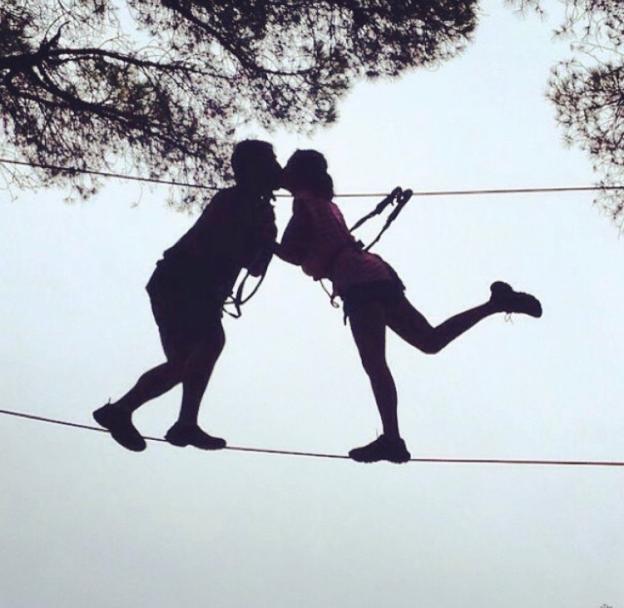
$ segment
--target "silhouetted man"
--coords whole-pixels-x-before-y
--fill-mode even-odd
[[[229,295],[242,268],[247,268],[252,275],[259,276],[266,272],[276,236],[275,217],[270,201],[272,192],[279,187],[281,168],[269,143],[247,139],[236,146],[231,159],[236,185],[217,193],[191,228],[174,246],[165,251],[146,287],[167,361],[143,374],[132,389],[117,402],[104,405],[93,413],[94,419],[109,431],[118,443],[130,450],[140,451],[146,448],[145,441],[132,423],[132,413],[146,402],[163,394],[181,382],[184,388],[179,418],[166,434],[165,439],[176,447],[190,445],[204,449],[220,449],[226,446],[226,440],[206,434],[198,425],[198,413],[201,400],[215,364],[224,346],[225,338],[221,320],[224,301]]]

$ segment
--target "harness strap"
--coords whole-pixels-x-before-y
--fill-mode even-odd
[[[402,191],[401,187],[398,186],[393,189],[391,193],[386,196],[381,202],[377,204],[375,208],[369,213],[356,222],[350,229],[350,232],[353,232],[367,221],[376,215],[380,214],[384,211],[386,207],[394,203],[395,199],[400,195]]]
[[[359,239],[354,243],[349,243],[339,249],[330,260],[327,265],[330,272],[340,255],[348,248],[355,247],[360,250],[368,252],[381,238],[390,226],[396,219],[413,195],[412,189],[403,190],[401,187],[397,186],[370,212],[359,220],[350,228],[349,232],[352,233],[366,222],[373,217],[382,213],[387,207],[396,203],[396,207],[391,212],[388,216],[384,225],[376,237],[370,244],[366,246]],[[330,291],[320,278],[320,284],[329,297],[331,305],[336,308],[340,306],[335,302],[336,294]],[[396,277],[396,273],[388,266],[392,272]],[[343,319],[346,325],[346,313]]]
[[[376,237],[369,245],[364,248],[365,251],[369,251],[381,238],[382,236],[390,226],[396,219],[407,203],[413,196],[413,191],[410,189],[399,192],[397,199],[397,204],[396,206],[389,215],[383,227]]]
[[[269,256],[269,261],[266,265],[257,283],[247,296],[243,296],[246,283],[251,274],[247,269],[243,278],[239,284],[234,295],[231,293],[225,301],[222,308],[223,312],[229,316],[237,319],[242,316],[242,312],[241,307],[249,301],[259,290],[266,276],[271,256]],[[269,204],[269,200],[275,200],[275,194],[271,194],[261,195],[260,200],[261,204]],[[268,251],[261,251],[254,261],[264,257]],[[228,305],[234,306],[234,313],[226,309]]]
[[[233,318],[240,318],[242,315],[241,307],[249,301],[259,290],[266,276],[268,268],[268,264],[267,264],[257,283],[247,296],[243,296],[246,283],[250,276],[252,276],[248,269],[243,278],[239,284],[234,295],[230,294],[224,303],[222,310],[224,313]],[[234,308],[234,312],[228,311],[226,306],[231,304]]]

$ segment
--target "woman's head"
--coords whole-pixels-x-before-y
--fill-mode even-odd
[[[327,162],[324,156],[319,152],[315,150],[297,150],[289,159],[282,175],[282,186],[294,194],[304,191],[330,199],[334,196],[333,183],[331,176],[327,172]]]

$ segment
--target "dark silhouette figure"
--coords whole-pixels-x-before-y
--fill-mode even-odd
[[[370,444],[351,450],[349,454],[352,459],[362,462],[385,460],[399,463],[409,461],[410,455],[400,435],[397,414],[397,390],[385,356],[385,331],[387,326],[409,344],[428,354],[437,353],[455,339],[485,318],[496,313],[521,313],[540,318],[542,312],[540,302],[531,295],[514,291],[508,284],[499,281],[492,284],[490,297],[485,303],[450,318],[435,328],[413,307],[404,294],[405,287],[393,269],[380,256],[364,251],[351,234],[337,205],[333,201],[333,182],[327,171],[327,163],[322,154],[313,150],[299,150],[289,159],[282,176],[282,185],[294,195],[293,215],[276,250],[277,255],[285,261],[302,266],[303,271],[317,280],[326,278],[332,281],[335,294],[341,297],[362,364],[370,380],[383,426],[383,434]]]
[[[183,386],[183,397],[178,421],[167,432],[165,439],[175,446],[191,445],[204,449],[219,449],[226,446],[225,440],[205,433],[198,425],[198,414],[200,403],[215,364],[224,346],[225,338],[221,320],[223,306],[242,268],[247,268],[254,277],[263,275],[271,258],[276,234],[274,210],[270,202],[272,191],[278,188],[281,170],[270,143],[247,139],[236,146],[231,160],[236,182],[235,186],[218,192],[189,231],[172,247],[165,252],[146,286],[167,361],[141,375],[134,387],[117,402],[104,405],[93,413],[95,420],[110,431],[113,438],[124,447],[138,452],[146,448],[145,442],[132,423],[132,413],[146,402],[163,394],[181,382]]]

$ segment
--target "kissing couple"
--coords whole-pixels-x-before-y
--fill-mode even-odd
[[[516,291],[506,282],[494,281],[484,302],[433,327],[407,298],[403,282],[384,258],[365,250],[350,232],[334,199],[334,187],[325,157],[316,150],[296,150],[282,169],[269,142],[246,139],[235,146],[231,159],[235,185],[217,192],[194,224],[160,259],[146,287],[166,358],[165,362],[145,372],[124,396],[93,411],[93,417],[123,448],[142,452],[147,444],[132,422],[132,414],[143,405],[181,383],[183,391],[179,416],[164,438],[175,446],[214,450],[226,448],[226,440],[207,433],[197,424],[200,404],[215,365],[226,343],[222,320],[224,306],[243,268],[253,276],[262,277],[273,257],[298,266],[313,280],[327,279],[332,283],[334,295],[340,297],[364,371],[369,379],[384,432],[376,440],[348,452],[354,461],[406,463],[411,457],[399,430],[396,386],[385,356],[385,339],[387,327],[420,352],[433,355],[488,316],[507,312],[541,317],[541,303],[531,294]],[[293,195],[292,216],[278,243],[272,193],[283,187]]]

